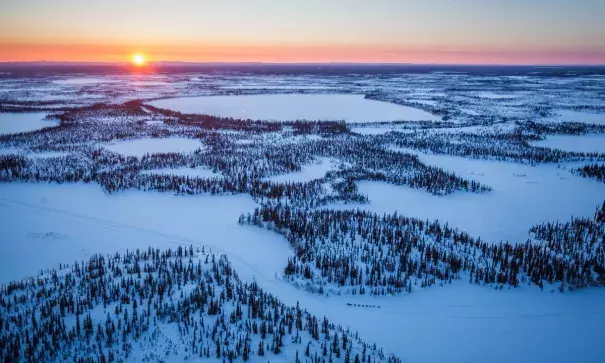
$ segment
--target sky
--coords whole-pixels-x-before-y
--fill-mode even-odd
[[[605,0],[171,0],[0,0],[0,61],[127,61],[134,52],[141,52],[153,61],[247,62],[340,62],[462,64],[605,64]]]

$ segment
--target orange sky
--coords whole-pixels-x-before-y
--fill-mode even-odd
[[[507,49],[483,49],[474,51],[450,49],[435,50],[414,48],[402,48],[378,46],[358,46],[320,45],[310,46],[268,45],[222,45],[162,46],[100,45],[59,44],[6,44],[0,44],[0,58],[4,61],[27,61],[31,60],[117,62],[127,61],[132,53],[139,52],[145,54],[150,61],[162,61],[160,60],[203,62],[283,62],[287,63],[302,62],[336,62],[405,63],[470,64],[601,64],[605,59],[605,52],[589,51],[562,52],[547,50],[532,51],[528,50],[518,51]]]
[[[192,0],[165,1],[155,0],[20,0],[0,2],[0,61],[127,61],[134,52],[144,53],[152,61],[247,62],[329,62],[501,64],[605,64],[605,0],[516,0],[496,1],[474,0],[439,0],[423,1],[401,0],[228,0],[214,1]]]

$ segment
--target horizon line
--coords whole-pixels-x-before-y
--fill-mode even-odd
[[[273,62],[251,61],[181,61],[162,60],[158,61],[148,61],[149,65],[230,65],[334,65],[353,65],[376,66],[474,66],[525,67],[605,67],[605,63],[520,63],[516,64],[512,63],[426,63],[404,62],[302,62]],[[30,64],[82,65],[124,65],[131,66],[131,62],[125,61],[65,61],[61,60],[57,61],[49,60],[19,60],[15,61],[0,61],[0,65]]]

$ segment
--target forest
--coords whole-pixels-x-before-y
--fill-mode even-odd
[[[454,279],[466,278],[471,283],[501,288],[534,285],[542,289],[565,291],[588,286],[603,286],[605,282],[605,220],[605,200],[593,218],[575,218],[566,223],[545,223],[532,227],[530,231],[537,241],[509,241],[491,244],[435,221],[424,221],[395,214],[381,215],[359,210],[340,211],[324,210],[317,211],[303,210],[281,205],[274,207],[256,209],[253,213],[241,216],[238,222],[271,229],[281,233],[290,243],[295,252],[284,269],[284,276],[300,288],[320,294],[354,294],[389,295],[406,292],[433,285],[450,283]]]
[[[363,342],[357,335],[331,323],[327,319],[315,317],[299,306],[287,306],[255,284],[241,282],[225,256],[215,254],[202,248],[180,246],[173,250],[149,249],[105,256],[95,255],[88,260],[61,266],[35,277],[0,286],[0,362],[26,361],[119,362],[130,357],[142,361],[156,361],[179,355],[189,358],[214,358],[227,361],[240,360],[245,361],[261,357],[269,359],[285,350],[299,362],[401,362],[396,358],[385,354],[378,348]]]

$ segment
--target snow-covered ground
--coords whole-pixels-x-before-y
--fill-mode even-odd
[[[334,89],[334,86],[320,86],[322,85],[314,86],[305,85],[287,84],[266,84],[260,83],[258,84],[240,84],[232,86],[226,86],[221,88],[226,89],[248,89],[287,90],[327,90]]]
[[[114,152],[127,156],[133,156],[140,157],[146,154],[161,153],[184,153],[193,151],[205,147],[199,140],[175,137],[169,137],[167,138],[147,138],[116,142],[104,145],[104,147]]]
[[[479,116],[480,114],[480,113],[474,110],[470,109],[463,109],[460,111],[462,111],[470,115],[475,116]]]
[[[416,99],[411,99],[408,101],[412,102],[427,105],[431,106],[435,106],[439,103],[438,102],[434,100]]]
[[[555,119],[557,120],[567,122],[580,122],[596,124],[605,124],[605,114],[601,113],[595,113],[584,111],[564,110],[560,112],[560,116]]]
[[[44,120],[47,114],[35,112],[33,113],[0,113],[0,134],[8,134],[33,131],[48,127],[56,126],[60,123],[56,120]]]
[[[284,239],[277,234],[253,227],[240,226],[237,222],[240,214],[253,211],[257,205],[250,196],[240,195],[183,197],[168,194],[131,191],[107,196],[98,185],[74,184],[39,184],[18,182],[0,184],[0,219],[2,223],[2,237],[0,241],[0,284],[35,274],[40,270],[86,258],[95,253],[109,253],[153,246],[172,247],[176,244],[211,246],[214,251],[227,254],[241,276],[250,278],[259,271],[268,276],[282,270],[292,252]],[[267,258],[268,250],[271,258]]]
[[[71,154],[68,152],[55,151],[33,152],[29,150],[25,149],[13,148],[0,148],[0,155],[21,155],[36,159],[54,158],[67,156]]]
[[[422,130],[425,132],[437,133],[454,134],[466,133],[475,134],[491,134],[501,132],[512,132],[516,127],[515,123],[511,122],[506,122],[487,126],[479,125],[458,127],[446,128],[439,128]]]
[[[605,153],[605,135],[584,135],[580,136],[570,135],[550,135],[544,140],[535,141],[531,143],[532,146],[549,147],[547,148],[560,149],[566,151],[593,153]]]
[[[68,152],[60,152],[52,151],[50,152],[41,152],[31,153],[27,154],[28,157],[33,158],[42,158],[40,159],[49,158],[53,158],[64,157],[70,155],[70,153]]]
[[[334,168],[334,162],[328,159],[322,159],[317,162],[312,164],[304,165],[301,171],[277,175],[265,179],[267,180],[277,182],[306,182],[322,178],[326,175],[326,173]]]
[[[493,100],[497,100],[513,98],[518,97],[518,95],[512,94],[500,94],[493,92],[482,92],[477,95],[481,98]]]
[[[5,155],[22,154],[24,151],[22,149],[14,148],[0,148],[0,155]]]
[[[394,130],[393,127],[355,127],[351,128],[351,132],[357,133],[363,135],[380,135],[385,134]]]
[[[112,78],[106,77],[69,77],[65,78],[57,79],[51,82],[60,85],[71,85],[69,86],[78,85],[94,85],[102,83],[111,83],[118,82],[118,80]]]
[[[498,290],[492,288],[468,284],[464,279],[442,287],[436,286],[404,296],[392,297],[342,297],[332,296],[327,298],[301,297],[294,291],[284,291],[276,294],[288,304],[297,299],[313,313],[329,316],[332,321],[350,326],[362,336],[399,356],[406,363],[456,363],[507,362],[528,363],[542,362],[557,363],[575,362],[594,363],[602,362],[605,355],[605,346],[601,343],[605,337],[602,328],[605,323],[605,313],[602,308],[605,303],[605,293],[603,289],[594,288],[563,294],[525,288]],[[347,307],[346,302],[381,306],[379,308]],[[272,292],[281,290],[268,288]]]
[[[67,185],[12,183],[0,185],[0,218],[3,222],[3,237],[0,241],[0,281],[5,282],[34,274],[38,270],[81,259],[98,252],[108,253],[149,247],[173,247],[177,244],[210,245],[214,251],[226,253],[243,280],[256,280],[266,291],[274,294],[287,304],[294,305],[298,302],[311,312],[359,332],[361,336],[410,363],[453,362],[539,362],[562,363],[573,361],[592,363],[601,362],[605,354],[605,348],[601,343],[603,336],[605,290],[591,289],[562,294],[525,287],[501,290],[468,284],[464,278],[444,287],[436,286],[398,297],[346,296],[316,296],[295,288],[278,277],[292,252],[286,240],[278,234],[254,227],[238,226],[237,219],[239,212],[252,210],[256,204],[247,196],[175,196],[161,193],[129,192],[106,196],[97,185],[71,184]],[[368,308],[348,306],[347,302],[380,306]]]
[[[351,131],[362,135],[380,135],[385,134],[392,131],[395,131],[403,133],[412,133],[417,131],[414,129],[404,129],[392,126],[377,126],[375,127],[355,127],[351,128]]]
[[[193,113],[208,114],[225,117],[282,121],[303,120],[344,120],[348,122],[387,121],[437,121],[441,118],[419,109],[383,102],[365,99],[363,95],[323,94],[319,95],[297,94],[272,94],[270,95],[220,96],[202,97],[183,97],[158,100],[150,102],[151,105],[161,108],[171,109],[184,113]]]
[[[591,288],[562,293],[523,284],[520,288],[503,290],[468,284],[466,275],[449,285],[414,289],[414,293],[395,296],[320,296],[298,289],[280,277],[294,251],[284,236],[261,228],[238,225],[238,217],[259,207],[248,194],[179,196],[165,193],[129,190],[108,194],[96,183],[26,183],[13,180],[0,185],[0,284],[20,279],[44,269],[86,258],[93,254],[140,249],[174,247],[179,244],[210,246],[214,252],[226,253],[242,280],[253,281],[288,305],[299,305],[312,313],[358,332],[362,338],[409,362],[495,362],[604,363],[605,289]],[[484,122],[488,125],[410,130],[394,124],[356,124],[350,129],[357,134],[378,135],[393,131],[435,135],[456,143],[458,133],[488,134],[509,133],[527,120],[570,121],[605,125],[605,114],[591,111],[570,111],[565,108],[594,109],[604,88],[583,85],[596,82],[586,77],[524,77],[516,87],[490,84],[487,76],[435,74],[368,76],[210,75],[54,76],[45,80],[0,79],[0,98],[7,107],[19,106],[19,101],[50,101],[44,106],[30,106],[46,110],[105,102],[115,104],[130,100],[164,99],[149,102],[156,106],[180,111],[243,118],[278,120],[310,119],[354,122],[391,121],[436,121],[442,118],[420,109],[363,98],[367,93],[398,102],[417,102],[456,116],[456,122]],[[605,197],[605,184],[569,173],[572,168],[585,165],[588,161],[538,166],[419,153],[405,149],[392,150],[419,154],[420,160],[494,188],[483,194],[459,192],[440,197],[418,189],[377,182],[358,182],[359,193],[368,195],[370,204],[327,205],[331,209],[361,208],[382,214],[397,211],[403,215],[448,223],[486,241],[525,242],[530,226],[542,222],[567,221],[572,217],[591,217]],[[302,171],[266,178],[278,182],[305,182],[326,176],[327,171],[340,167],[336,161],[315,156],[316,140],[330,141],[333,134],[298,135],[290,127],[278,132],[216,131],[239,134],[224,144],[239,151],[263,145],[282,146],[292,143],[308,143],[309,154],[319,162],[302,166]],[[206,147],[200,139],[176,137],[148,138],[99,144],[119,154],[140,157],[148,153],[189,152]],[[75,142],[71,152],[33,152],[55,148],[44,136],[27,144],[7,137],[0,148],[0,155],[21,154],[29,165],[62,165],[62,160],[31,160],[83,154]],[[605,152],[605,136],[554,136],[532,145],[587,152]],[[47,113],[0,113],[0,134],[35,130],[58,123],[42,120]],[[180,175],[202,178],[223,177],[203,167],[160,168],[141,172]],[[183,136],[183,130],[163,122],[163,117],[147,109],[144,119],[150,128],[165,129]],[[536,105],[549,105],[557,115],[545,118],[538,113]],[[347,94],[274,94],[282,92],[343,92]],[[293,362],[292,351],[278,358]],[[123,122],[111,115],[102,121]],[[347,303],[375,306],[358,308]],[[367,136],[363,141],[383,140]],[[247,94],[240,96],[224,96],[229,93]],[[343,135],[358,140],[359,136]]]
[[[521,164],[486,160],[473,160],[460,157],[426,154],[419,154],[420,160],[428,165],[434,165],[494,188],[489,192],[480,194],[467,192],[458,192],[444,196],[436,196],[425,191],[404,186],[397,186],[381,182],[363,181],[358,183],[360,193],[368,195],[370,204],[352,205],[331,205],[326,208],[352,209],[357,207],[381,214],[397,211],[411,217],[432,220],[436,219],[490,242],[505,240],[516,243],[526,241],[529,236],[528,231],[533,225],[550,221],[566,221],[573,217],[592,217],[605,196],[605,185],[594,180],[572,175],[569,171],[554,165],[540,165],[535,167]]]
[[[214,178],[222,176],[217,173],[215,173],[211,170],[207,168],[201,167],[193,168],[183,167],[178,168],[169,168],[157,169],[145,170],[140,173],[149,174],[174,175],[181,176],[186,176],[198,178]]]

